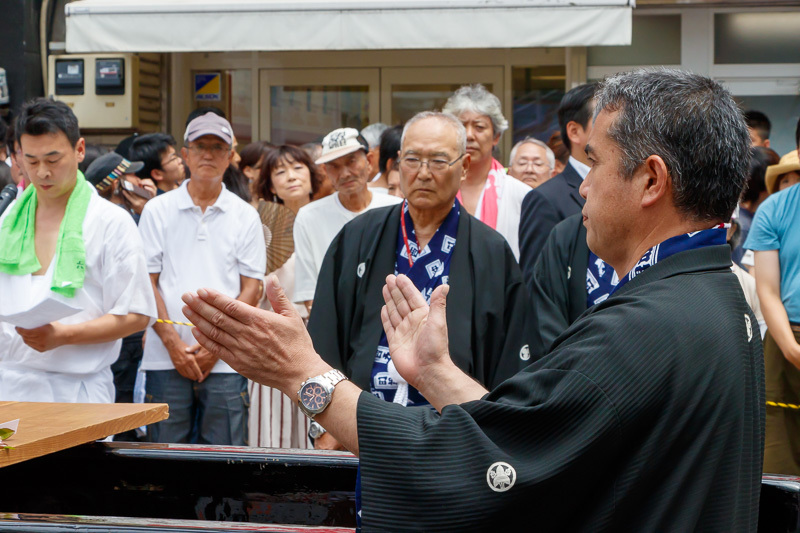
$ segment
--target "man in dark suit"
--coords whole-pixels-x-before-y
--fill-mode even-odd
[[[591,119],[594,108],[593,99],[596,83],[577,86],[566,93],[561,102],[558,111],[559,123],[563,142],[570,151],[570,159],[563,172],[526,195],[522,205],[519,230],[520,250],[519,262],[525,281],[529,288],[533,286],[534,266],[548,236],[555,225],[569,216],[580,212],[585,202],[578,190],[584,178],[589,171],[588,160],[584,150],[591,130]]]

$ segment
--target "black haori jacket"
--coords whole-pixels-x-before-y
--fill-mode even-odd
[[[557,224],[549,234],[533,268],[533,277],[529,284],[532,300],[538,321],[538,341],[531,348],[533,353],[539,356],[549,352],[553,341],[587,310],[587,291],[586,272],[588,267],[589,251],[586,239],[586,229],[583,225],[581,213],[569,217]]]
[[[692,531],[748,532],[757,530],[765,407],[761,342],[757,323],[730,268],[730,248],[726,245],[681,252],[655,264],[585,313],[553,342],[552,351],[478,400],[444,407],[440,414],[428,409],[403,408],[362,392],[357,410],[362,489],[362,522],[364,532],[451,531],[687,532]]]
[[[462,206],[460,213],[455,246],[450,264],[449,281],[451,289],[447,298],[447,320],[450,354],[455,364],[490,389],[530,364],[530,347],[536,328],[527,290],[512,252],[502,236],[467,213]],[[372,367],[383,329],[380,314],[383,304],[382,290],[387,275],[394,273],[401,204],[394,206],[370,210],[346,224],[328,249],[320,271],[308,328],[317,351],[329,364],[342,371],[358,386],[369,392]]]

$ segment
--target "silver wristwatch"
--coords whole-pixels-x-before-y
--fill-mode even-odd
[[[324,374],[310,378],[303,383],[298,391],[299,406],[303,413],[312,420],[317,415],[324,411],[330,403],[335,386],[340,382],[348,378],[338,370],[334,369],[329,371]]]

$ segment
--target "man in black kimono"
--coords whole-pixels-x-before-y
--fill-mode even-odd
[[[746,177],[749,134],[734,99],[720,84],[702,76],[664,69],[647,69],[608,78],[599,89],[594,127],[586,149],[593,167],[581,186],[588,246],[622,276],[614,293],[588,311],[555,340],[550,353],[489,392],[456,367],[449,356],[445,307],[448,286],[435,289],[429,307],[407,277],[388,276],[382,318],[396,370],[438,410],[405,408],[381,401],[345,380],[313,395],[305,395],[316,374],[336,372],[317,355],[299,319],[274,279],[268,281],[268,295],[281,316],[253,309],[207,289],[185,295],[187,316],[195,323],[197,340],[245,375],[290,394],[299,389],[302,405],[315,409],[317,420],[343,444],[360,454],[364,531],[752,531],[756,530],[763,444],[764,396],[761,344],[755,319],[730,268],[730,251],[720,224],[730,219]]]
[[[401,187],[409,203],[370,211],[347,224],[333,241],[322,264],[308,328],[316,350],[332,366],[340,370],[357,385],[381,398],[400,403],[393,394],[397,386],[376,359],[389,358],[388,348],[379,344],[383,330],[379,311],[384,304],[382,291],[387,276],[408,265],[408,256],[402,236],[411,237],[410,250],[415,261],[432,261],[437,264],[435,237],[420,245],[426,250],[418,254],[414,238],[424,240],[424,222],[433,221],[430,228],[436,234],[447,231],[445,215],[454,209],[457,229],[449,239],[452,253],[447,272],[439,276],[454,289],[449,299],[447,318],[450,354],[456,366],[489,388],[493,388],[530,363],[530,346],[536,332],[528,294],[512,251],[501,235],[468,214],[456,199],[462,177],[470,162],[464,147],[466,136],[459,122],[444,114],[421,113],[407,124],[400,153]],[[435,159],[414,169],[407,168],[420,162],[421,152],[429,151]],[[444,162],[461,159],[438,172],[428,165],[435,165],[438,157]],[[327,435],[316,441],[317,447],[334,448],[331,437]],[[405,236],[400,227],[403,220],[413,222]],[[442,135],[433,135],[438,127]]]
[[[586,241],[586,231],[581,213],[569,217],[557,224],[550,233],[532,270],[533,276],[530,286],[532,300],[538,324],[537,335],[530,348],[535,358],[548,352],[554,340],[587,310],[587,279],[586,272],[589,259],[589,251]]]

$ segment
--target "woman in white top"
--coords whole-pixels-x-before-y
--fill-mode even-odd
[[[493,151],[509,124],[502,114],[500,100],[480,84],[460,87],[448,100],[441,111],[457,117],[465,127],[467,134],[467,151],[470,161],[466,178],[462,182],[457,198],[469,213],[500,233],[507,241],[516,259],[519,260],[519,244],[518,233],[522,201],[531,188],[522,182],[507,175],[502,164],[493,157]]]
[[[287,144],[270,149],[260,162],[260,172],[254,188],[257,199],[282,204],[296,214],[300,208],[309,203],[320,185],[321,177],[312,160],[302,149]],[[289,398],[285,397],[279,390],[250,382],[249,387],[251,402],[249,421],[249,442],[251,446],[293,448],[311,448],[308,438],[309,421]],[[278,278],[288,297],[292,301],[294,290],[295,253],[284,264],[273,272]],[[307,321],[308,313],[303,304],[295,305],[302,318]],[[271,309],[269,301],[263,296],[259,306],[265,309]]]

